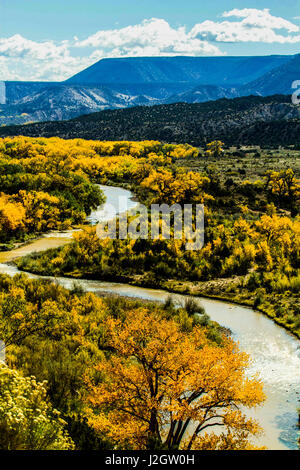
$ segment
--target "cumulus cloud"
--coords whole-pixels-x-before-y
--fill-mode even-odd
[[[220,55],[221,52],[219,48],[205,41],[193,38],[186,31],[186,27],[172,28],[166,20],[153,18],[148,20],[144,20],[141,24],[125,27],[120,29],[104,30],[99,31],[82,41],[75,41],[75,47],[101,47],[102,51],[109,52],[112,57],[132,56],[161,55],[173,55],[177,54],[186,55]]]
[[[57,46],[53,41],[47,41],[38,43],[27,39],[18,34],[17,34],[6,39],[0,38],[0,56],[4,57],[13,58],[18,58],[29,57],[40,60],[49,60],[61,57],[64,57],[68,55],[68,42],[64,41]]]
[[[166,20],[153,18],[143,21],[139,24],[123,28],[108,30],[102,30],[80,41],[76,35],[71,41],[63,41],[59,43],[52,41],[36,42],[25,38],[18,34],[8,38],[0,38],[0,58],[5,61],[5,65],[0,72],[0,79],[10,79],[13,74],[14,79],[29,80],[62,80],[81,70],[104,57],[165,56],[182,55],[223,55],[222,51],[214,44],[191,36],[184,27],[172,28]],[[7,70],[14,68],[14,73],[7,74]],[[82,50],[89,51],[83,58]]]
[[[297,25],[283,18],[271,15],[270,10],[266,9],[261,10],[255,9],[235,9],[223,13],[222,18],[238,18],[238,21],[229,21],[227,20],[218,22],[210,21],[205,21],[194,26],[191,32],[191,36],[199,39],[214,42],[232,43],[237,42],[252,42],[275,43],[295,43],[300,42],[300,35],[294,33],[299,33],[300,29]]]
[[[70,52],[70,41],[62,41],[57,44],[53,41],[48,41],[36,42],[25,38],[18,34],[7,38],[0,38],[0,80],[63,80],[71,74],[79,71],[82,67],[90,65],[91,61],[89,58],[81,58],[72,56]]]
[[[284,29],[290,32],[298,32],[300,28],[289,21],[279,17],[272,16],[269,9],[257,10],[259,9],[248,9],[246,8],[241,10],[237,9],[234,9],[228,12],[224,12],[222,16],[225,17],[231,17],[244,18],[243,23],[245,26],[265,28],[276,29]]]
[[[300,27],[283,18],[273,16],[268,9],[261,10],[244,8],[227,11],[222,14],[223,19],[219,22],[207,21],[196,24],[190,31],[183,26],[175,28],[163,19],[153,18],[145,20],[138,24],[125,27],[99,31],[83,39],[79,39],[76,35],[70,40],[56,42],[51,40],[45,41],[33,41],[16,34],[8,38],[0,38],[0,80],[63,80],[105,57],[164,56],[186,55],[190,56],[217,55],[225,55],[217,43],[242,42],[289,43],[300,42]]]

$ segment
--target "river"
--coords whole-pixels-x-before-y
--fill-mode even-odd
[[[233,337],[239,344],[241,349],[251,355],[252,361],[248,374],[258,373],[264,384],[264,390],[268,398],[264,405],[247,411],[247,415],[255,417],[264,429],[266,433],[257,441],[257,445],[264,445],[273,450],[282,449],[298,449],[298,443],[299,431],[297,426],[298,416],[297,410],[300,405],[300,341],[291,335],[264,315],[249,308],[211,299],[197,298],[211,319],[230,329]],[[62,277],[56,278],[49,277],[65,287],[70,289],[76,282],[86,290],[101,295],[104,291],[120,295],[162,302],[170,295],[166,291],[154,289],[142,288],[125,284],[87,280],[76,280]],[[27,245],[8,252],[0,252],[0,273],[13,275],[19,272],[15,266],[6,264],[16,257],[68,243],[72,237],[72,231],[62,232],[53,232]],[[107,197],[106,202],[103,206],[92,212],[88,219],[90,223],[94,224],[99,220],[103,221],[111,219],[112,212],[112,206],[118,207],[118,201],[120,196],[127,198],[128,210],[138,204],[133,199],[133,195],[125,189],[114,187],[100,186]],[[185,296],[174,294],[173,298],[178,304],[183,303]],[[31,278],[42,277],[27,273]]]

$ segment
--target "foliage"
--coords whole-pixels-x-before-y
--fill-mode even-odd
[[[247,277],[252,271],[256,273],[270,273],[277,281],[269,282],[262,276],[258,290],[262,287],[282,295],[287,291],[291,291],[293,296],[297,295],[299,271],[299,217],[295,217],[299,206],[300,183],[293,168],[261,171],[258,177],[247,178],[239,171],[232,171],[237,157],[231,152],[228,156],[224,168],[225,155],[202,158],[199,150],[187,145],[171,145],[155,141],[133,142],[126,141],[108,142],[76,140],[16,138],[1,141],[14,183],[22,174],[22,165],[30,174],[31,189],[21,189],[18,194],[4,195],[0,204],[0,221],[3,225],[2,233],[9,239],[12,233],[22,232],[24,226],[33,231],[56,227],[61,213],[60,197],[56,191],[48,193],[48,188],[60,186],[62,173],[69,175],[74,183],[70,189],[75,196],[71,202],[84,201],[86,181],[101,183],[125,184],[135,191],[139,199],[147,205],[167,203],[205,203],[205,247],[200,251],[185,251],[185,240],[164,240],[160,237],[156,240],[99,240],[94,229],[89,228],[74,235],[74,240],[70,245],[38,255],[31,256],[17,261],[19,268],[48,275],[92,276],[97,278],[126,280],[152,286],[159,286],[171,279],[180,279],[184,281],[204,281],[235,276],[247,276],[242,288],[247,289]],[[290,311],[283,316],[293,316],[289,328],[296,332],[298,327],[297,308],[289,306]],[[93,197],[90,183],[86,200],[96,206],[97,202]],[[221,152],[223,143],[217,141],[208,146]],[[276,152],[270,152],[270,160],[279,162]],[[241,150],[238,158],[246,159],[246,151]],[[73,219],[72,214],[64,223]]]
[[[36,377],[37,382],[42,382],[47,394],[47,398],[55,409],[59,410],[61,418],[66,422],[65,426],[77,449],[103,449],[111,446],[107,436],[98,433],[87,423],[84,404],[87,391],[85,380],[86,375],[94,378],[94,368],[104,360],[107,349],[107,325],[111,318],[124,320],[130,313],[141,308],[141,303],[119,298],[101,298],[89,293],[85,293],[79,288],[68,291],[46,280],[30,280],[25,274],[12,277],[0,275],[0,337],[6,342],[6,360],[9,367],[18,370],[26,377]],[[197,319],[182,308],[171,307],[166,310],[158,305],[147,304],[147,312],[155,312],[157,317],[165,321],[176,321],[182,331],[191,332],[197,323]],[[207,332],[218,344],[221,340],[218,326],[209,321],[207,323]],[[20,446],[25,445],[24,436],[20,436]],[[5,393],[6,385],[0,388]],[[6,430],[2,432],[5,440]]]
[[[21,137],[13,139],[3,139],[0,143],[0,185],[2,193],[0,195],[0,241],[5,242],[16,239],[25,239],[26,235],[56,229],[67,229],[73,224],[79,224],[84,222],[87,214],[104,201],[102,192],[92,184],[87,175],[80,171],[73,171],[67,167],[66,156],[71,149],[64,146],[61,141],[56,139],[47,143],[41,139],[32,140]],[[81,150],[79,146],[77,152]]]
[[[269,190],[274,200],[279,204],[286,203],[287,207],[289,207],[292,213],[292,215],[296,215],[298,211],[297,207],[297,203],[300,197],[300,180],[296,178],[294,171],[291,169],[287,169],[279,172],[273,171],[268,171],[265,180],[266,188]]]
[[[224,152],[223,146],[224,147],[225,144],[222,141],[216,140],[207,144],[206,156],[211,157],[217,158],[221,156]]]
[[[90,389],[88,414],[89,422],[97,431],[109,435],[117,447],[139,449],[163,448],[172,449],[180,448],[195,449],[204,445],[210,450],[222,446],[227,449],[245,448],[251,449],[250,436],[258,434],[260,429],[255,421],[246,418],[239,408],[241,406],[251,407],[260,404],[264,398],[259,380],[246,378],[244,373],[249,361],[246,354],[239,352],[236,345],[230,340],[223,338],[222,347],[210,343],[203,329],[196,327],[191,333],[182,332],[174,321],[164,320],[144,309],[129,312],[124,322],[110,317],[107,322],[106,345],[114,352],[94,368],[103,380],[94,383],[88,380],[88,385]],[[211,427],[225,428],[225,434],[210,433],[208,439],[203,432]],[[231,444],[224,446],[224,439]]]
[[[207,287],[208,295],[219,295],[252,305],[262,310],[295,333],[300,334],[299,286],[300,221],[297,211],[299,199],[299,181],[293,168],[260,173],[255,179],[233,169],[233,153],[228,160],[229,171],[224,170],[224,155],[203,157],[199,150],[187,145],[169,145],[155,141],[133,142],[111,142],[20,138],[0,140],[0,180],[2,193],[0,197],[0,239],[6,241],[34,232],[64,228],[84,221],[87,214],[103,200],[93,183],[121,184],[134,190],[140,200],[149,206],[154,203],[205,203],[205,246],[200,251],[186,251],[185,240],[170,239],[100,240],[93,226],[75,234],[71,243],[60,248],[17,260],[18,267],[37,273],[129,281],[138,284],[167,287],[178,284],[188,292]],[[31,280],[22,275],[12,279],[0,275],[0,336],[7,343],[7,364],[27,377],[33,376],[46,387],[48,399],[67,424],[68,431],[77,449],[128,448],[250,449],[250,436],[259,433],[258,425],[234,409],[234,405],[253,406],[263,400],[260,382],[246,379],[244,373],[248,360],[230,339],[220,337],[220,329],[211,323],[205,312],[189,298],[183,308],[176,308],[171,300],[162,307],[109,298],[103,299],[83,292],[77,285],[69,292],[47,281]],[[205,433],[214,418],[225,430],[220,433]],[[200,428],[188,438],[185,425],[193,421]],[[134,404],[135,416],[129,414],[127,409]],[[217,292],[208,291],[215,282]],[[215,398],[222,398],[220,408]]]
[[[74,444],[66,432],[65,429],[66,422],[60,418],[60,413],[49,404],[46,398],[46,394],[45,383],[38,383],[34,377],[23,377],[17,372],[11,370],[3,364],[0,367],[0,449],[5,450],[70,450],[74,448]]]

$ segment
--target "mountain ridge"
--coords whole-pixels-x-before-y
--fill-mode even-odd
[[[165,57],[145,57],[111,58],[102,59],[84,70],[69,78],[65,83],[74,84],[108,83],[113,84],[122,82],[127,84],[150,83],[176,83],[183,82],[204,85],[210,84],[219,86],[224,83],[234,86],[248,83],[271,70],[289,61],[293,56],[272,55],[268,56],[245,56],[191,57],[187,56]]]
[[[21,126],[0,127],[0,137],[23,135],[34,137],[44,136],[45,137],[80,138],[98,140],[155,140],[178,143],[187,143],[198,146],[203,146],[209,141],[217,139],[223,140],[227,145],[258,145],[277,146],[300,145],[300,108],[292,104],[290,96],[275,95],[270,97],[264,97],[254,96],[230,99],[223,98],[219,100],[196,104],[180,103],[150,106],[142,106],[116,110],[107,110],[79,117],[68,121],[35,123]]]

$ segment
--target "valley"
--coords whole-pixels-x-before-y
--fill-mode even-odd
[[[210,319],[226,327],[240,344],[242,349],[251,355],[253,361],[248,373],[257,372],[262,378],[268,398],[265,404],[249,414],[257,419],[263,427],[265,434],[256,440],[258,445],[264,444],[270,449],[297,449],[297,411],[299,393],[297,379],[297,375],[300,359],[297,354],[299,342],[257,311],[234,304],[227,303],[196,296],[191,284],[190,292],[205,311]],[[49,277],[37,276],[27,272],[28,277],[33,280],[38,279],[50,280],[69,290],[76,288],[85,292],[93,293],[102,298],[112,295],[132,299],[139,299],[140,301],[166,303],[170,295],[171,285],[168,291],[158,289],[144,288],[133,285],[87,279],[73,279],[69,277]],[[45,237],[20,249],[0,254],[0,273],[11,276],[15,276],[21,273],[16,267],[7,263],[17,257],[48,250],[52,247],[58,247],[71,242],[70,234],[62,232],[49,234]],[[100,185],[106,197],[106,203],[88,217],[94,222],[110,216],[106,208],[107,203],[118,208],[118,197],[122,196],[128,198],[128,208],[134,207],[133,194],[121,188]],[[173,293],[172,298],[175,305],[179,308],[187,302],[188,296]],[[288,399],[288,408],[286,404]]]
[[[0,454],[10,461],[73,463],[113,465],[143,469],[153,465],[209,465],[224,466],[224,458],[270,459],[269,451],[280,451],[287,457],[300,448],[300,1],[264,2],[135,1],[61,0],[0,1],[1,32],[0,37]]]

